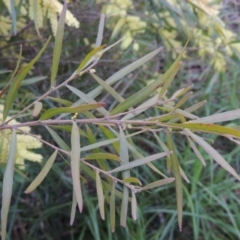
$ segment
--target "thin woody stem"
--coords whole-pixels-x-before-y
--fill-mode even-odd
[[[34,126],[38,126],[62,124],[71,124],[75,121],[77,123],[93,124],[116,125],[126,125],[131,124],[129,125],[146,126],[156,126],[165,127],[169,125],[167,123],[163,123],[156,121],[136,120],[121,120],[113,119],[99,118],[95,118],[93,119],[80,119],[70,120],[72,119],[64,120],[58,120],[60,119],[54,120],[41,120],[29,122],[15,124],[13,125],[4,125],[0,126],[0,130],[16,128],[16,129],[27,126],[31,127]]]

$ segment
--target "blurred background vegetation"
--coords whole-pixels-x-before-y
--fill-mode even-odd
[[[239,1],[227,0],[222,1],[206,0],[199,1],[149,0],[130,1],[132,0],[86,1],[71,1],[68,8],[79,22],[81,27],[65,27],[64,41],[57,81],[61,82],[73,73],[85,55],[93,49],[96,38],[100,14],[106,14],[106,22],[103,43],[108,45],[125,36],[122,42],[102,57],[96,69],[100,78],[105,79],[121,68],[160,46],[163,48],[158,56],[117,83],[114,88],[126,98],[131,95],[166,71],[183,47],[191,30],[195,25],[194,36],[187,48],[182,67],[175,80],[169,96],[180,88],[194,84],[194,93],[188,105],[207,99],[208,104],[198,111],[197,116],[205,116],[215,113],[240,108],[240,70],[239,66],[240,50],[239,34],[240,6]],[[72,187],[69,167],[61,161],[56,162],[52,170],[40,187],[31,194],[27,195],[23,193],[27,186],[42,168],[42,164],[26,161],[25,169],[16,173],[12,203],[10,211],[8,232],[11,239],[19,240],[24,239],[34,240],[43,239],[152,239],[240,239],[240,212],[240,184],[203,152],[201,152],[207,161],[207,167],[203,168],[186,142],[176,140],[181,164],[191,182],[184,185],[184,198],[183,231],[178,231],[175,192],[174,187],[169,185],[155,189],[151,193],[143,192],[138,196],[138,218],[136,222],[129,218],[127,228],[118,227],[112,235],[107,211],[105,222],[100,219],[96,195],[95,183],[90,180],[84,189],[84,210],[82,214],[77,214],[74,225],[69,227],[69,218],[71,206]],[[54,20],[43,14],[43,25],[36,24],[39,15],[29,14],[29,7],[35,1],[0,1],[0,90],[9,79],[9,72],[14,70],[21,45],[23,50],[23,58],[21,62],[23,66],[36,55],[45,41],[54,31]],[[49,80],[52,57],[53,41],[36,64],[20,89],[18,97],[13,108],[16,111],[31,102],[49,88]],[[219,137],[216,140],[213,136],[205,135],[214,141],[213,145],[238,172],[240,172],[240,147]],[[162,151],[152,135],[145,135],[134,140],[139,152],[145,155]],[[95,81],[88,76],[74,81],[74,86],[87,93],[96,87]],[[147,168],[134,173],[144,184],[148,178],[155,182],[159,176],[150,172]],[[117,103],[110,96],[103,93],[98,99],[105,101],[111,110]],[[67,100],[76,101],[76,97],[66,90],[58,93]],[[37,128],[32,130],[45,137],[48,141],[52,141],[44,129]],[[36,151],[44,156],[50,155],[46,147]],[[30,118],[26,113],[17,120],[23,122]],[[54,107],[52,102],[44,101],[44,108]],[[14,12],[5,2],[15,2]],[[92,129],[97,139],[103,139],[96,129]],[[70,136],[65,132],[58,132],[67,140]],[[159,162],[156,166],[161,170],[165,169]],[[236,121],[228,124],[237,126],[240,122]],[[153,112],[149,111],[149,117]]]

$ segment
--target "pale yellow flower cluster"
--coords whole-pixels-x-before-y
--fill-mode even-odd
[[[26,7],[25,9],[24,5],[20,4],[20,1],[22,0],[15,0],[14,2],[15,6],[20,6],[20,10],[19,8],[21,15],[25,15],[27,14]],[[11,1],[9,0],[3,0],[3,1],[7,8],[10,14],[12,14],[11,11]]]
[[[36,8],[34,7],[34,0],[29,0],[29,16],[33,21],[34,19],[34,13],[35,9],[37,9],[36,15],[37,23],[37,27],[40,28],[43,26],[43,16],[47,16],[50,21],[53,34],[56,35],[57,28],[58,22],[58,17],[60,14],[62,10],[63,6],[59,1],[55,0],[38,0]],[[80,24],[79,22],[68,9],[66,13],[65,23],[69,26],[76,27],[74,28],[79,28]]]
[[[17,133],[17,150],[15,163],[21,168],[24,168],[24,159],[31,161],[37,162],[41,162],[42,160],[42,155],[31,152],[30,149],[35,149],[40,148],[42,147],[42,143],[38,140],[28,135],[20,134],[22,133]],[[0,133],[0,162],[6,162],[8,157],[9,146],[11,137],[11,130],[1,130]],[[21,130],[27,133],[29,133],[31,129],[29,128],[31,127],[22,127]],[[3,107],[4,106],[0,105],[0,124],[2,121],[2,115]],[[10,123],[11,125],[18,124],[17,120],[12,120]],[[7,120],[9,119],[8,117]],[[36,136],[39,137],[41,136]]]
[[[237,38],[236,34],[226,28],[226,25],[218,16],[221,6],[218,0],[188,0],[189,6],[193,8],[196,13],[199,20],[200,26],[196,27],[194,31],[194,47],[199,49],[198,53],[202,59],[211,58],[210,62],[216,71],[225,71],[226,67],[226,55],[231,56],[236,53],[240,58],[240,43],[237,43]],[[128,15],[129,10],[134,10],[134,3],[130,0],[109,0],[103,7],[101,11],[111,18],[108,26],[112,31],[112,38],[120,33],[125,36],[125,37],[121,44],[121,49],[126,49],[133,41],[136,33],[144,33],[147,26],[147,23],[142,19],[137,16],[132,16]],[[152,13],[146,12],[145,14],[155,20],[151,23],[158,31],[159,35],[163,41],[167,49],[172,51],[173,58],[177,58],[176,50],[181,50],[183,46],[182,41],[177,40],[177,33],[178,26],[168,10],[157,13],[158,17]],[[167,0],[168,4],[177,12],[181,12],[180,8],[181,2],[177,0]],[[184,18],[178,19],[183,27],[189,32],[192,30],[193,26],[189,26],[189,22]],[[159,15],[161,19],[163,19],[167,26],[158,24],[158,19]],[[135,42],[132,47],[136,50],[139,50],[139,45]],[[98,2],[103,2],[99,0]]]
[[[103,7],[102,12],[107,15],[105,16],[111,17],[111,21],[108,25],[109,28],[113,29],[112,33],[111,38],[113,38],[120,32],[125,35],[123,36],[125,37],[121,43],[121,48],[124,49],[128,48],[133,41],[134,41],[134,37],[136,34],[145,32],[146,24],[147,23],[143,21],[137,16],[133,16],[128,14],[128,10],[132,8],[133,4],[131,0],[111,0]],[[133,45],[134,50],[138,51],[139,47],[139,44],[135,42]]]
[[[11,21],[9,17],[7,17],[9,16],[5,17],[2,15],[0,15],[0,35],[5,36],[7,36],[9,33],[11,29]],[[1,42],[0,45],[1,47]]]

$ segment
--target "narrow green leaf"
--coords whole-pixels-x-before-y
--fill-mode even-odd
[[[116,225],[115,220],[115,184],[113,181],[111,194],[110,201],[110,220],[111,228],[112,232],[115,232],[115,223]]]
[[[35,84],[48,78],[46,77],[48,76],[38,76],[34,77],[28,78],[22,81],[20,85],[20,87],[31,85]]]
[[[180,54],[176,61],[175,61],[163,76],[162,78],[164,78],[164,83],[159,93],[158,99],[160,100],[170,86],[174,78],[178,72],[182,64],[180,61],[181,57],[180,58],[181,54]]]
[[[92,131],[89,127],[87,123],[85,126],[86,126],[86,130],[87,136],[88,139],[90,144],[95,144],[97,142],[95,137]],[[93,149],[93,152],[96,154],[100,152],[98,148],[94,148],[96,149]]]
[[[187,138],[191,147],[195,154],[201,162],[205,168],[206,164],[206,163],[201,154],[197,148],[192,140],[188,137]]]
[[[191,88],[192,90],[193,85],[189,86],[188,87],[177,90],[172,96],[171,99],[174,99],[179,97],[183,95],[189,91],[190,91]]]
[[[123,194],[121,206],[120,219],[120,224],[122,227],[126,227],[127,214],[128,210],[128,205],[129,191],[128,187],[124,186],[123,187]]]
[[[137,220],[137,202],[136,197],[134,191],[130,191],[132,192],[131,205],[131,211],[133,220]]]
[[[207,100],[206,100],[199,102],[195,104],[188,108],[187,108],[183,110],[190,113],[195,111],[203,106],[207,103]]]
[[[154,133],[154,135],[157,141],[162,148],[165,152],[169,151],[168,147],[167,147],[163,141],[158,137],[156,133]],[[169,156],[167,156],[167,172],[170,173],[171,169],[171,157]]]
[[[183,105],[185,102],[189,100],[193,93],[194,92],[190,92],[188,93],[182,97],[179,101],[174,107],[173,111],[174,111]]]
[[[192,130],[218,134],[224,136],[233,136],[237,138],[240,138],[240,132],[239,130],[228,127],[221,126],[213,124],[194,123],[190,122],[182,123],[166,123],[166,126],[168,126],[172,128],[181,128],[179,129],[187,128]]]
[[[18,72],[16,76],[14,78],[11,86],[7,95],[4,107],[3,116],[3,121],[5,121],[13,102],[17,93],[18,88],[19,88],[22,81],[30,70],[31,68],[37,61],[39,59],[46,48],[51,38],[50,36],[49,38],[35,58]]]
[[[109,169],[109,168],[105,162],[104,159],[105,161],[104,154],[106,153],[100,153],[99,155],[99,150],[98,148],[94,148],[93,150],[94,154],[91,154],[83,158],[86,160],[96,160],[101,170],[108,171]],[[94,135],[88,125],[86,125],[86,130],[88,139],[90,144],[93,144],[97,143],[97,142]],[[109,182],[112,182],[112,179],[108,177],[107,178]],[[108,156],[111,157],[111,156],[112,155]]]
[[[141,189],[143,190],[147,190],[155,188],[168,184],[172,183],[175,179],[173,178],[164,178],[166,179],[162,179],[151,183],[146,185]]]
[[[113,138],[115,139],[111,139],[98,142],[94,144],[91,144],[87,146],[81,148],[81,151],[85,151],[92,150],[92,149],[100,147],[111,144],[111,143],[118,142],[119,140],[119,138]],[[127,135],[126,138],[129,138],[139,134],[143,132],[144,131],[141,131],[137,132]],[[120,157],[121,159],[121,156]]]
[[[106,81],[107,84],[112,85],[122,78],[130,73],[141,66],[145,63],[150,60],[159,53],[162,49],[163,48],[159,48],[141,58],[132,63],[121,69],[108,78]],[[92,97],[93,98],[97,97],[102,91],[104,89],[100,86],[99,86],[89,93],[88,96]]]
[[[54,140],[58,145],[60,148],[66,151],[70,151],[70,148],[69,147],[57,133],[49,127],[47,125],[46,128],[47,129]]]
[[[12,24],[13,34],[16,35],[17,33],[17,18],[16,13],[14,0],[10,0],[10,11],[12,20]]]
[[[105,19],[105,15],[103,14],[101,14],[99,24],[97,37],[96,42],[96,47],[99,47],[101,45],[103,36],[104,25]]]
[[[93,73],[90,73],[92,76],[99,84],[100,85],[111,95],[119,102],[121,103],[122,102],[125,100],[122,96],[115,91],[115,89],[114,89],[108,84],[99,77]]]
[[[111,139],[115,138],[115,134],[114,136],[113,131],[111,127],[109,127],[109,129],[101,125],[99,125],[99,127],[102,132],[107,138],[107,139]],[[118,154],[120,153],[120,149],[119,142],[114,142],[112,145],[114,149],[115,149]]]
[[[86,55],[82,62],[80,64],[78,68],[77,69],[77,73],[79,74],[84,67],[86,67],[90,59],[96,54],[103,49],[106,45],[101,45],[103,46],[100,46],[91,51],[90,53]]]
[[[181,62],[180,62],[182,58],[186,48],[188,44],[188,43],[192,37],[193,31],[192,31],[183,49],[177,58],[171,66],[163,76],[162,79],[163,77],[164,84],[159,93],[159,95],[158,99],[160,100],[163,95],[171,84],[181,65]]]
[[[12,72],[12,70],[2,69],[4,70],[0,70],[0,74],[3,74]]]
[[[240,118],[240,109],[236,109],[236,110],[227,111],[225,112],[216,114],[201,118],[195,119],[197,120],[192,120],[192,123],[215,123],[219,122],[230,121],[235,120]]]
[[[106,81],[107,84],[112,85],[121,79],[128,74],[141,66],[158,54],[162,49],[163,48],[159,48],[132,63],[118,71],[108,78]],[[99,86],[87,94],[90,98],[96,98],[103,90],[102,86]],[[83,103],[83,101],[84,100],[80,99],[73,104],[76,105]],[[103,50],[100,52],[104,52],[104,50],[106,50],[111,47],[111,46]],[[117,43],[113,44],[114,45],[116,44],[122,40],[122,39],[117,42]]]
[[[149,99],[137,107],[134,111],[135,112],[131,112],[127,114],[123,117],[122,118],[121,120],[128,120],[133,118],[145,111],[150,107],[148,106],[150,106],[156,103],[158,99],[158,95],[155,95],[155,96]]]
[[[64,131],[71,132],[72,128],[73,127],[69,125],[61,126],[51,125],[51,127],[55,129],[59,129]],[[79,131],[80,135],[87,138],[87,135],[83,130],[79,129]]]
[[[190,182],[187,176],[181,167],[179,165],[179,170],[182,177],[187,183],[191,183]]]
[[[104,220],[105,219],[104,204],[104,198],[102,184],[99,174],[98,170],[97,172],[96,170],[96,185],[97,191],[98,201],[101,218]]]
[[[164,152],[152,155],[127,163],[120,166],[108,172],[110,173],[122,171],[127,170],[143,165],[147,163],[158,159],[169,155],[173,152],[171,151],[167,151],[169,152]]]
[[[68,107],[70,107],[73,103],[72,102],[61,98],[57,98],[48,96],[47,98],[59,103],[60,103],[65,106]]]
[[[123,102],[118,105],[112,110],[110,114],[113,115],[123,112],[127,109],[128,109],[143,101],[153,92],[157,89],[163,84],[165,84],[164,85],[161,90],[158,98],[160,99],[167,89],[171,83],[179,69],[181,65],[180,62],[181,59],[186,46],[186,44],[184,48],[184,49],[180,55],[179,56],[166,73],[157,80],[152,83],[128,98]]]
[[[155,91],[164,83],[164,80],[161,76],[159,79],[148,85],[136,93],[125,99],[125,101],[116,106],[110,113],[110,115],[117,115],[115,114],[121,113],[130,108],[133,107],[138,104],[145,100],[147,98]]]
[[[131,139],[130,137],[128,147],[133,154],[135,158],[142,158],[145,157],[136,150],[136,146],[135,145]],[[150,162],[149,163],[148,161],[147,166],[157,173],[165,178],[167,178],[167,176],[166,176],[157,168]]]
[[[55,151],[49,158],[40,172],[37,176],[28,187],[25,191],[25,193],[29,193],[35,190],[41,183],[43,181],[50,170],[56,158],[58,152],[56,149]]]
[[[42,109],[42,103],[40,102],[35,102],[34,104],[34,108],[32,114],[33,118],[34,117],[38,116]]]
[[[65,1],[59,19],[55,41],[53,52],[52,66],[51,71],[51,86],[53,86],[55,82],[58,69],[59,65],[62,48],[62,44],[63,40],[64,30],[65,20],[67,8],[67,1]]]
[[[182,230],[182,216],[183,198],[183,193],[182,178],[180,172],[180,170],[177,156],[175,147],[170,134],[169,132],[166,132],[167,139],[168,145],[169,150],[173,151],[173,153],[171,156],[171,166],[172,170],[175,180],[176,195],[177,205],[178,219],[178,223],[180,231]]]
[[[236,171],[232,168],[224,158],[211,146],[202,138],[198,136],[192,132],[188,129],[184,129],[185,132],[197,143],[202,147],[204,151],[208,153],[215,161],[227,171],[231,174],[237,179],[240,181],[240,178]]]
[[[119,138],[120,136],[120,158],[122,159],[121,166],[123,167],[130,163],[129,162],[128,146],[126,138],[124,133],[122,127],[119,127],[120,131]],[[128,186],[127,188],[124,184],[123,189],[123,194],[121,206],[120,221],[120,225],[124,227],[126,227],[127,214],[128,210],[128,205],[129,191]],[[123,179],[131,177],[130,176],[130,171],[127,169],[123,169],[126,171],[123,171],[122,175]]]
[[[77,204],[77,199],[73,188],[72,199],[71,213],[70,218],[70,225],[73,225],[75,217]]]
[[[141,187],[142,185],[141,181],[137,178],[131,177],[128,178],[125,178],[123,181],[126,183],[136,183],[140,185]]]
[[[80,178],[80,150],[81,152],[80,145],[80,137],[77,124],[75,123],[77,122],[73,122],[71,137],[71,172],[72,174],[73,186],[78,205],[79,211],[82,212],[83,207],[83,203],[81,187]]]
[[[177,109],[176,108],[175,113],[185,116],[184,117],[190,118],[188,119],[194,119],[192,120],[199,118],[195,115],[191,114],[191,113],[181,109]],[[164,109],[168,109],[172,112],[174,108],[174,107],[168,104],[162,104],[164,105]],[[159,106],[158,108],[160,108]]]
[[[20,85],[21,87],[35,84],[48,78],[46,77],[48,76],[38,76],[34,77],[28,78],[22,81]]]
[[[75,107],[67,107],[53,108],[46,111],[41,115],[40,120],[45,120],[50,118],[58,114],[65,113],[78,113],[94,109],[98,108],[105,105],[105,103],[103,103],[99,102],[101,103],[90,104],[86,104]]]
[[[1,218],[1,232],[2,240],[6,240],[6,236],[7,224],[9,208],[11,200],[13,183],[14,165],[16,156],[17,146],[17,140],[16,131],[17,130],[13,129],[9,148],[7,164],[5,172],[3,177],[2,188],[2,199]]]
[[[108,159],[120,162],[121,160],[119,156],[113,154],[107,153],[99,153],[101,152],[97,153],[90,154],[84,157],[84,160],[95,160],[104,159]]]
[[[80,98],[85,102],[90,104],[97,103],[96,101],[78,89],[69,85],[66,86],[66,87]],[[109,113],[105,108],[101,107],[96,109],[96,110],[104,116],[108,116],[109,114]],[[76,103],[75,103],[71,106],[76,106]]]

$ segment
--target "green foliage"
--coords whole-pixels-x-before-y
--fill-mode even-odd
[[[63,44],[61,49],[59,42],[55,39],[51,72],[55,76],[50,79],[43,78],[44,92],[38,91],[36,97],[18,107],[18,111],[13,111],[12,104],[19,102],[22,97],[20,83],[14,88],[15,77],[11,77],[2,86],[4,90],[1,95],[1,101],[5,103],[4,118],[0,126],[0,138],[5,131],[13,131],[12,138],[20,133],[33,137],[44,144],[43,152],[47,160],[42,169],[27,168],[28,178],[16,166],[14,174],[16,179],[21,175],[19,192],[24,191],[31,194],[25,196],[28,202],[37,197],[42,205],[46,205],[46,209],[40,209],[41,217],[32,221],[36,215],[32,214],[23,204],[17,204],[18,198],[13,190],[14,204],[12,210],[25,209],[23,215],[28,216],[29,230],[25,235],[30,239],[36,238],[35,232],[40,231],[39,221],[46,221],[42,236],[43,240],[51,237],[58,239],[64,236],[54,230],[48,235],[48,229],[66,229],[64,234],[73,238],[116,239],[121,238],[128,239],[186,239],[188,232],[193,233],[195,239],[210,239],[221,238],[223,233],[226,238],[239,237],[240,219],[236,213],[240,203],[234,193],[239,191],[239,183],[234,182],[234,178],[240,180],[235,165],[231,160],[238,152],[230,152],[226,157],[219,153],[215,145],[211,146],[212,134],[227,138],[233,144],[239,144],[240,134],[239,128],[228,124],[225,126],[214,124],[238,119],[240,110],[226,111],[205,117],[200,117],[194,113],[207,103],[201,99],[193,104],[190,98],[190,107],[184,107],[192,94],[192,85],[179,89],[172,85],[182,65],[181,60],[185,57],[186,45],[165,73],[146,86],[138,83],[137,87],[129,84],[129,93],[116,90],[117,85],[136,70],[137,71],[161,53],[161,48],[153,51],[114,72],[108,79],[100,68],[96,70],[103,57],[113,51],[114,44],[107,48],[101,43],[104,18],[101,17],[96,45],[76,66],[69,77],[57,75],[67,44]],[[10,171],[16,142],[11,141],[6,168],[4,173],[2,215],[2,238],[6,239],[7,218],[11,198],[10,187],[5,194],[8,185],[12,186],[13,170]],[[63,216],[64,221],[70,217],[70,226],[68,230],[60,220],[52,222],[48,217],[51,212]],[[37,131],[44,129],[43,139],[24,130],[23,126],[30,126]],[[39,120],[34,120],[30,115],[37,102],[41,103]],[[21,77],[19,81],[23,83],[27,73],[31,70],[28,64],[22,77],[22,71],[12,74]],[[56,36],[63,36],[63,20],[60,16],[60,25]],[[13,236],[11,232],[15,220],[13,215],[8,225],[9,236]],[[224,208],[224,216],[229,219],[224,221],[218,210],[218,204]],[[108,94],[115,98],[112,103],[101,99]],[[176,218],[183,233],[180,238],[176,226]],[[68,193],[62,196],[59,190],[65,186]],[[219,197],[214,194],[216,188],[223,194]],[[120,31],[119,25],[113,32],[112,37]],[[78,214],[77,205],[80,212],[86,207],[87,213]],[[24,92],[33,91],[34,87],[30,85]],[[51,193],[58,195],[56,205]],[[41,198],[40,192],[46,193],[46,199]],[[22,119],[22,123],[14,122],[17,117]],[[207,169],[211,169],[211,175],[209,180]],[[122,232],[118,224],[127,228]],[[36,56],[41,55],[47,45],[43,48]],[[193,32],[193,39],[198,31],[196,28]],[[232,175],[225,178],[225,171]],[[125,18],[134,22],[137,18]],[[130,207],[133,221],[129,218]],[[26,181],[31,183],[26,190]],[[12,85],[9,91],[4,87]],[[171,40],[167,34],[169,41],[175,41],[174,36]],[[163,16],[169,12],[165,8]],[[106,221],[101,222],[99,216]],[[231,204],[226,203],[226,193],[227,199]],[[63,131],[53,131],[58,128]],[[69,113],[76,113],[72,117]],[[119,15],[114,19],[118,21]],[[207,91],[212,88],[210,84]],[[214,159],[218,165],[213,164]],[[146,25],[141,22],[141,27]],[[47,205],[54,202],[53,206]],[[171,88],[175,90],[173,95]],[[196,189],[200,189],[198,195]],[[137,225],[139,230],[135,231]],[[67,95],[68,99],[63,98]]]

